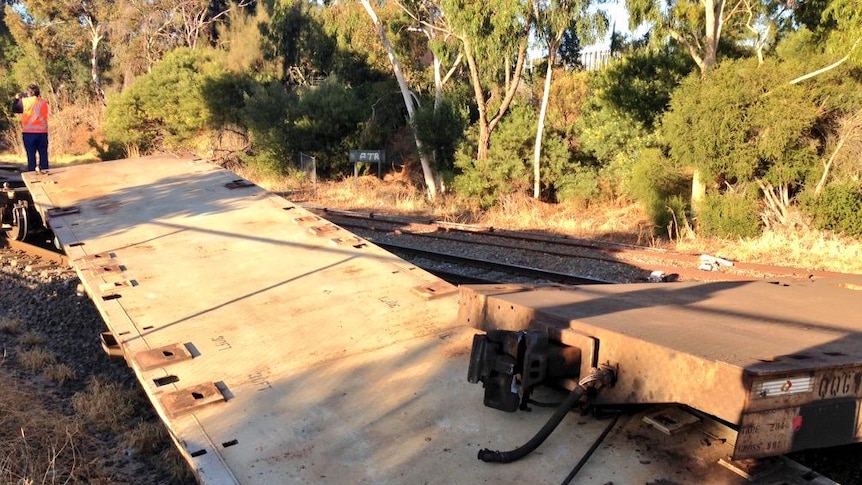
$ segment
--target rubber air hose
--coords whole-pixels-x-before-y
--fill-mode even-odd
[[[557,408],[549,419],[545,424],[527,443],[516,449],[509,451],[493,451],[489,449],[483,449],[478,452],[478,459],[484,462],[493,463],[510,463],[518,460],[526,456],[536,449],[546,440],[572,408],[586,393],[586,388],[578,384]]]

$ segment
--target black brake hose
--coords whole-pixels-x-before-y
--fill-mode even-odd
[[[614,428],[621,414],[622,413],[618,413],[614,417],[584,455],[583,455],[579,461],[563,481],[560,485],[568,485],[586,463],[611,430]]]
[[[579,384],[566,398],[554,412],[546,423],[527,443],[516,449],[509,451],[493,451],[489,449],[483,449],[478,452],[478,459],[484,462],[493,463],[510,463],[518,460],[526,456],[540,446],[555,429],[570,410],[586,393],[586,388]]]

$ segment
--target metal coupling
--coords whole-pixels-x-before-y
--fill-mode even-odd
[[[591,368],[589,374],[581,379],[578,384],[581,387],[586,388],[592,388],[598,390],[607,387],[614,387],[618,370],[618,365],[612,366],[609,364],[603,364],[597,368],[595,367]]]

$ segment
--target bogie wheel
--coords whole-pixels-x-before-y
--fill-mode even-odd
[[[29,217],[28,218],[27,208],[23,206],[16,206],[12,209],[11,218],[11,227],[6,231],[6,238],[22,241],[27,237]]]

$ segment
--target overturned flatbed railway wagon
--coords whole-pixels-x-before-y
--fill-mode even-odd
[[[743,473],[728,471],[730,457],[776,455],[797,447],[859,440],[859,380],[858,319],[808,318],[809,308],[856,309],[851,282],[842,287],[815,283],[801,289],[763,283],[607,286],[569,289],[499,285],[461,288],[455,287],[285,200],[205,161],[158,156],[63,168],[23,175],[37,212],[53,231],[105,321],[104,348],[127,361],[201,483],[223,484],[366,483],[558,483],[574,467],[584,479],[572,483],[744,483]],[[536,451],[517,464],[500,466],[476,460],[486,447],[512,447],[528,441],[547,420],[551,411],[505,413],[482,405],[482,390],[467,381],[481,381],[497,393],[484,401],[522,408],[543,392],[562,398],[537,384],[587,382],[593,391],[584,397],[593,404],[657,402],[685,404],[726,421],[722,424],[699,413],[689,424],[690,435],[656,432],[661,418],[627,418],[598,449],[591,450],[607,423],[593,418],[565,419]],[[785,308],[762,307],[771,291],[786,291],[792,304]],[[785,483],[811,483],[815,476],[792,467],[781,476]],[[830,426],[837,439],[800,438],[812,426]],[[613,377],[604,386],[594,387],[595,368]],[[494,344],[500,335],[516,343],[513,348]],[[743,427],[739,441],[729,424]],[[564,372],[551,361],[562,355]],[[693,458],[680,461],[683,450]]]

